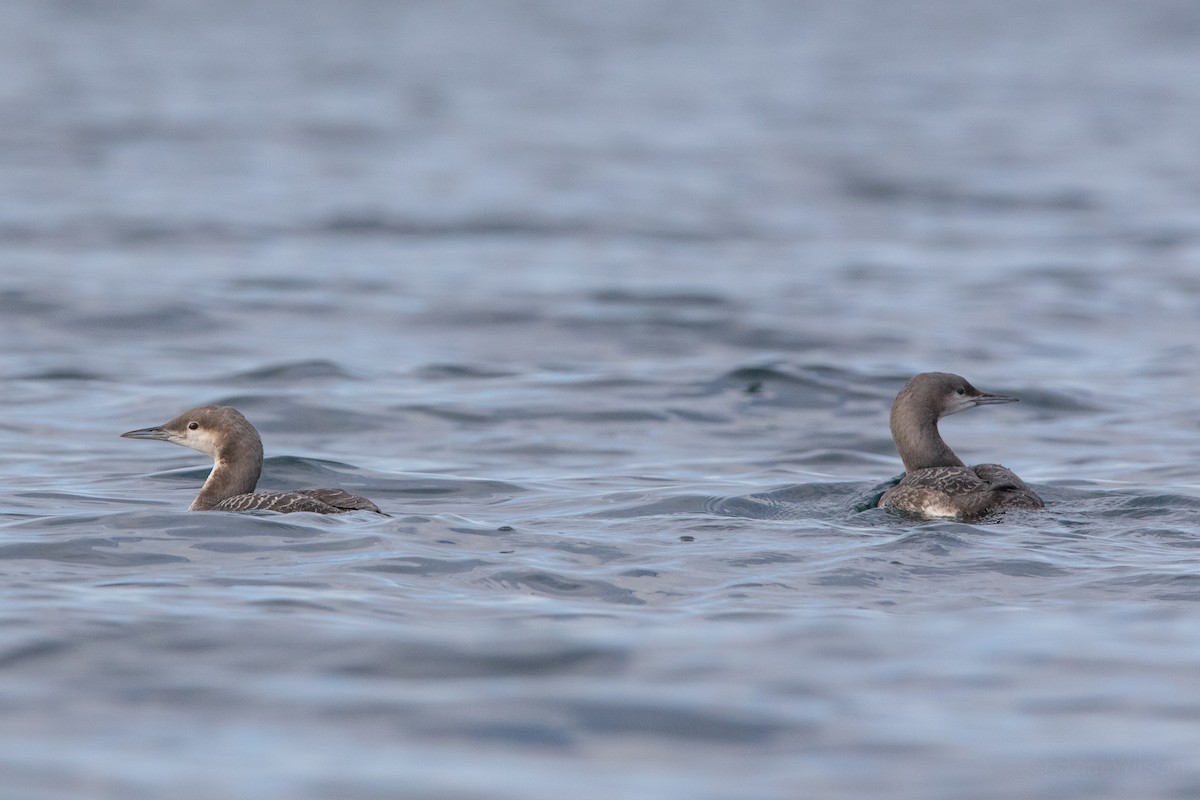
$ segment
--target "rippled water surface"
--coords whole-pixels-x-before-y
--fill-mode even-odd
[[[0,778],[6,797],[59,798],[487,798],[1185,798],[1200,795],[1200,512],[1197,327],[1200,322],[1200,11],[1191,3],[776,3],[144,2],[92,4],[12,3],[0,33],[0,478]],[[964,459],[1006,463],[1045,496],[1048,508],[966,523],[914,521],[871,506],[900,468],[886,424],[890,400],[909,375],[936,368],[1023,401],[954,416],[941,429]],[[209,465],[199,452],[117,437],[203,403],[235,404],[264,435],[264,488],[337,485],[371,497],[392,516],[187,513]]]

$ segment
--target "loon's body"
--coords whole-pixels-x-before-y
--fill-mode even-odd
[[[187,411],[161,426],[130,431],[120,435],[126,438],[162,440],[197,450],[214,458],[214,467],[189,509],[193,511],[240,511],[269,510],[283,513],[310,512],[330,514],[361,510],[383,513],[373,502],[340,489],[303,489],[292,491],[254,491],[262,471],[263,451],[260,435],[247,419],[234,408],[226,406],[204,406]]]
[[[944,373],[922,373],[912,378],[901,390],[893,403],[890,421],[891,432],[906,471],[901,481],[882,495],[878,505],[922,516],[965,519],[1007,509],[1040,509],[1045,502],[1012,471],[998,464],[965,465],[941,438],[937,425],[939,418],[981,405],[1017,402],[1017,398],[981,392],[960,376]]]

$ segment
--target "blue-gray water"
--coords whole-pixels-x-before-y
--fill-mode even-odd
[[[472,3],[456,2],[23,2],[7,4],[0,46],[0,782],[12,798],[447,800],[829,798],[1188,798],[1200,795],[1200,344],[1200,8],[1189,2]],[[886,428],[890,398],[913,372],[948,369],[1024,402],[950,417],[941,428],[965,459],[1006,463],[1046,497],[1048,510],[971,523],[915,522],[863,504],[901,469]],[[263,431],[268,458],[262,486],[340,485],[371,497],[394,516],[244,516],[185,512],[209,467],[200,453],[117,436],[211,401],[236,405]]]

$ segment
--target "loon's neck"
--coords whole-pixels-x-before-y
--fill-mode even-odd
[[[900,407],[893,411],[891,418],[891,431],[898,452],[904,464],[906,472],[929,467],[966,466],[957,456],[941,437],[937,424],[937,418],[932,412]]]
[[[189,509],[195,511],[211,509],[227,498],[254,491],[262,470],[262,455],[261,444],[254,448],[252,441],[244,446],[233,446],[217,453],[213,469]]]

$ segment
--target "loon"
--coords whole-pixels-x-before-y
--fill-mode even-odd
[[[189,410],[161,426],[134,430],[121,434],[123,438],[162,440],[194,449],[213,457],[214,467],[188,511],[223,511],[238,512],[269,510],[283,513],[308,512],[331,514],[360,510],[384,513],[371,501],[340,489],[303,489],[292,491],[254,491],[262,470],[263,452],[261,439],[257,431],[241,413],[229,406],[208,405]]]
[[[890,421],[892,436],[906,471],[900,482],[883,494],[877,505],[927,517],[967,519],[1006,509],[1041,509],[1045,503],[1011,470],[996,464],[965,465],[942,439],[936,423],[942,417],[982,405],[1018,402],[1018,398],[981,392],[959,375],[932,372],[915,375],[898,393],[892,407]]]

